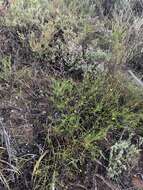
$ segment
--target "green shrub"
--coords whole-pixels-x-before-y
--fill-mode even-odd
[[[34,183],[38,185],[43,184],[42,188],[45,186],[49,187],[52,181],[53,175],[56,177],[54,177],[55,185],[61,187],[64,183],[60,177],[63,170],[65,171],[64,176],[70,180],[74,180],[75,176],[79,175],[83,165],[87,159],[93,161],[99,158],[103,149],[106,148],[105,140],[111,132],[120,131],[127,130],[129,133],[141,128],[143,119],[142,114],[142,104],[139,95],[137,97],[132,90],[132,88],[118,78],[113,78],[99,72],[96,76],[90,73],[88,73],[82,82],[77,83],[69,79],[64,79],[52,78],[52,94],[50,98],[53,103],[53,110],[50,116],[49,115],[50,124],[44,127],[45,131],[49,131],[45,141],[45,143],[50,154],[47,154],[42,160],[37,170],[38,174],[34,174]],[[112,146],[109,161],[109,169],[108,174],[112,179],[118,177],[123,169],[125,169],[126,162],[130,163],[122,153],[125,146],[128,150],[127,159],[133,158],[134,154],[139,152],[136,147],[127,141],[116,143],[119,138],[120,134],[114,136],[114,139],[108,139]],[[124,163],[120,162],[119,166],[115,159],[122,158]]]
[[[81,131],[78,133],[82,136],[78,139],[84,139],[84,131],[87,136],[88,132],[92,138],[94,133],[95,137],[95,140],[99,138],[100,140],[100,136],[99,134],[105,130],[105,136],[108,129],[117,128],[123,128],[127,126],[130,128],[134,128],[138,127],[139,122],[142,117],[141,112],[136,113],[131,108],[136,100],[133,91],[131,97],[130,93],[131,93],[129,88],[124,86],[124,84],[120,83],[117,78],[111,79],[106,76],[98,73],[96,77],[89,74],[85,78],[83,82],[78,84],[70,80],[63,80],[59,81],[55,80],[53,84],[53,102],[57,108],[57,114],[59,114],[58,123],[58,127],[54,128],[60,133],[65,132],[67,135],[71,133],[71,137],[73,137],[77,130]],[[92,131],[92,135],[89,133]]]
[[[122,176],[124,172],[130,173],[133,169],[137,168],[139,159],[139,155],[140,151],[138,147],[136,145],[132,144],[130,139],[126,140],[122,140],[118,142],[115,143],[111,148],[110,156],[109,161],[108,171],[108,175],[110,178],[118,183],[120,182],[121,174]]]

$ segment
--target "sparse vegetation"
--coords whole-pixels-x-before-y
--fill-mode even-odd
[[[143,167],[142,160],[143,133],[142,128],[143,121],[142,78],[142,50],[143,46],[142,29],[142,16],[143,2],[139,0],[134,1],[130,0],[108,0],[28,0],[14,0],[5,9],[0,8],[0,131],[0,190],[73,190],[86,189],[90,190],[97,189],[101,190],[116,189],[137,189],[131,178],[136,174],[142,172]]]

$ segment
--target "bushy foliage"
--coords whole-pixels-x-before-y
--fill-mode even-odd
[[[2,183],[7,188],[15,189],[16,185],[20,188],[38,190],[57,189],[74,189],[78,188],[95,189],[96,173],[98,174],[100,167],[106,163],[104,167],[104,175],[119,184],[122,173],[127,172],[128,175],[135,163],[136,165],[135,156],[139,159],[139,148],[131,142],[127,135],[122,139],[120,138],[125,130],[129,134],[135,133],[138,136],[143,136],[142,129],[143,117],[142,113],[143,109],[142,90],[131,81],[127,71],[127,62],[137,53],[142,53],[142,20],[133,14],[132,5],[132,1],[129,0],[111,1],[88,0],[15,0],[7,10],[4,16],[0,17],[0,42],[0,88],[0,112],[9,142],[10,146],[14,151],[12,156],[12,160],[9,160],[9,151],[6,145],[7,141],[0,145],[6,147],[0,156],[7,166],[8,170],[14,169],[12,173],[4,170],[2,165],[0,175]],[[80,181],[83,185],[79,184]]]
[[[109,164],[108,173],[109,177],[118,183],[119,183],[121,176],[126,171],[128,173],[132,171],[138,164],[138,160],[140,151],[138,147],[134,145],[130,142],[130,139],[129,139],[125,141],[121,140],[123,141],[118,142],[114,145],[111,148],[110,156],[109,160]]]
[[[94,161],[102,156],[101,152],[107,145],[99,146],[100,143],[107,139],[109,134],[113,132],[122,130],[132,131],[141,127],[142,115],[142,108],[139,109],[138,112],[134,111],[135,107],[134,102],[137,100],[133,93],[131,93],[130,88],[123,84],[116,78],[106,78],[106,75],[97,74],[97,76],[93,76],[92,74],[88,74],[85,78],[83,82],[78,84],[71,80],[63,79],[52,79],[52,93],[51,100],[54,106],[54,111],[50,118],[51,121],[48,127],[49,132],[47,138],[48,147],[51,147],[55,153],[54,161],[48,156],[44,159],[47,163],[52,162],[51,166],[54,173],[51,173],[50,179],[52,179],[52,175],[56,175],[60,187],[64,182],[59,178],[62,174],[62,169],[66,168],[64,176],[70,175],[70,180],[75,180],[74,175],[79,175],[77,170],[81,168],[82,172],[82,165],[86,160],[90,159]],[[127,140],[112,146],[109,161],[109,175],[112,179],[118,177],[128,164],[133,167],[135,157],[135,153],[139,153],[138,149],[134,145],[130,144]],[[115,144],[119,136],[117,135],[112,139],[108,139],[111,143]],[[46,174],[45,165],[41,164],[38,169],[43,170]],[[123,149],[127,151],[124,158]],[[35,180],[39,179],[35,174]],[[119,161],[121,165],[117,165]]]
[[[16,27],[17,32],[19,37],[22,42],[30,45],[31,49],[36,55],[40,61],[44,60],[49,63],[55,64],[55,67],[60,68],[67,70],[71,69],[71,67],[76,67],[84,69],[84,65],[95,65],[96,62],[98,62],[98,56],[101,56],[103,60],[109,59],[110,55],[108,56],[109,52],[102,52],[99,48],[100,55],[95,56],[95,51],[99,43],[103,46],[104,42],[100,43],[99,41],[106,41],[106,44],[111,44],[109,37],[105,35],[104,28],[104,23],[96,18],[94,14],[96,11],[96,3],[91,1],[66,1],[62,0],[58,1],[57,0],[51,1],[20,1],[18,0],[12,4],[6,16],[0,21],[5,25],[12,27]],[[100,4],[98,1],[97,5]],[[66,64],[66,69],[64,68]]]

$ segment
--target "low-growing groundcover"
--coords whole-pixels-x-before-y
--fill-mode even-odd
[[[0,140],[0,190],[85,190],[99,190],[136,188],[132,181],[133,175],[143,171],[142,156],[143,130],[142,132],[143,116],[143,111],[142,88],[132,81],[127,71],[130,63],[138,54],[142,55],[142,19],[132,12],[133,5],[133,1],[125,1],[127,11],[122,6],[122,0],[115,2],[112,7],[110,1],[106,1],[78,0],[55,0],[51,1],[39,0],[31,0],[27,1],[17,0],[0,16]],[[106,12],[107,6],[111,7],[111,15]]]
[[[50,189],[54,188],[63,189],[77,189],[81,188],[93,189],[95,184],[96,174],[104,175],[119,178],[118,173],[114,176],[114,172],[109,174],[112,171],[110,163],[110,169],[108,172],[108,163],[110,148],[116,143],[120,144],[120,140],[129,140],[131,132],[135,136],[142,135],[142,100],[140,93],[138,96],[132,91],[133,87],[128,86],[126,82],[121,79],[96,72],[98,74],[87,73],[82,82],[76,82],[71,79],[61,78],[54,77],[46,73],[36,74],[24,69],[15,73],[11,73],[6,81],[1,80],[1,85],[3,85],[3,89],[1,92],[1,109],[2,119],[1,124],[3,127],[1,132],[3,139],[1,142],[6,149],[2,147],[1,158],[1,184],[3,184],[5,189]],[[137,166],[131,165],[128,169],[132,172]],[[134,141],[134,146],[139,150],[138,144]],[[121,168],[121,172],[126,173],[126,168]],[[104,165],[101,168],[100,161]],[[130,151],[130,155],[135,153]],[[103,173],[99,172],[103,169]],[[13,82],[10,82],[13,77]]]

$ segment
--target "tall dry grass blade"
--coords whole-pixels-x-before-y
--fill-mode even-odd
[[[143,87],[143,82],[130,70],[128,70],[129,74],[131,75],[134,80],[136,84],[142,87]]]
[[[0,180],[7,189],[10,190],[9,184],[8,183],[6,179],[2,173],[0,171]]]
[[[10,138],[6,130],[4,125],[3,124],[1,119],[0,122],[1,134],[4,142],[3,143],[5,144],[9,158],[10,165],[12,163],[13,155],[11,147]]]
[[[42,154],[36,163],[33,170],[32,175],[32,182],[33,180],[33,179],[39,167],[42,160],[46,155],[48,152],[49,151],[45,151],[44,154]]]

